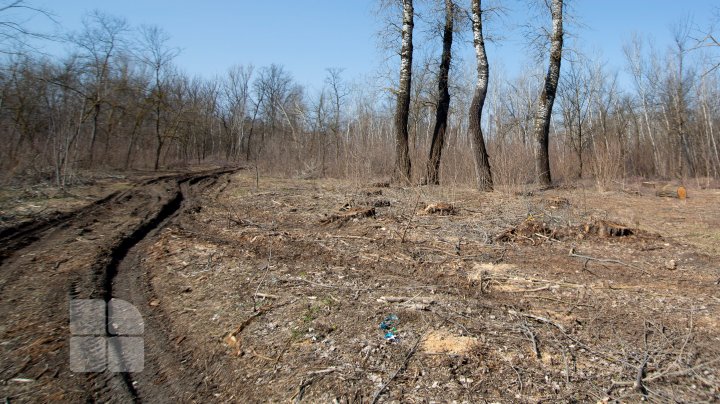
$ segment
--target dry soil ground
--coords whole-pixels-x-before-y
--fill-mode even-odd
[[[62,213],[37,212],[26,205],[49,206],[42,196],[13,193],[2,201],[5,224],[0,247],[0,394],[9,401],[286,402],[479,402],[720,401],[720,190],[690,189],[687,201],[657,197],[640,189],[600,193],[593,189],[573,188],[517,193],[479,193],[471,190],[437,187],[386,187],[380,184],[262,178],[258,181],[247,171],[215,170],[154,178],[116,179],[58,205]],[[72,373],[68,365],[68,305],[71,298],[124,298],[140,309],[145,322],[145,369],[136,373]],[[379,325],[393,314],[393,341],[387,340]]]

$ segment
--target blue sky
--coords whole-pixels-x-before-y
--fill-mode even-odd
[[[184,0],[28,0],[33,4],[50,10],[64,29],[80,29],[82,14],[95,9],[126,18],[131,25],[152,24],[162,27],[171,37],[171,44],[183,49],[176,63],[189,74],[209,77],[223,73],[233,64],[252,64],[262,66],[274,63],[284,65],[297,81],[312,88],[321,85],[327,67],[345,67],[344,77],[351,79],[373,74],[384,57],[377,45],[376,34],[382,23],[374,13],[377,0],[277,0],[273,1],[223,0],[190,1]],[[590,53],[600,52],[611,67],[620,70],[624,67],[622,47],[634,33],[653,38],[661,50],[671,42],[670,27],[682,19],[691,18],[699,28],[706,28],[717,16],[719,0],[575,0],[571,10],[582,26],[575,28],[576,35],[583,41],[583,49]],[[486,27],[502,34],[504,40],[488,48],[491,62],[504,67],[512,75],[531,62],[520,25],[528,19],[528,0],[504,0],[508,9],[507,16]],[[464,54],[471,55],[471,47],[467,43],[455,45],[457,50],[464,48]],[[46,29],[49,25],[36,18],[32,23]],[[48,52],[58,52],[56,47],[50,47]]]

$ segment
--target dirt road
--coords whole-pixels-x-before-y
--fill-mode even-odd
[[[0,299],[2,378],[5,382],[0,389],[10,401],[137,401],[160,402],[176,397],[186,401],[210,397],[211,387],[203,384],[202,372],[190,370],[184,363],[188,353],[169,344],[163,319],[143,309],[152,292],[147,286],[146,275],[137,266],[139,245],[159,228],[191,206],[196,206],[199,197],[205,193],[211,194],[227,184],[228,175],[237,170],[216,170],[208,172],[166,176],[143,181],[125,192],[115,193],[81,209],[26,224],[5,233],[1,242]],[[74,299],[108,299],[112,297],[131,301],[141,308],[145,324],[145,371],[137,373],[74,373],[69,370],[69,300]]]

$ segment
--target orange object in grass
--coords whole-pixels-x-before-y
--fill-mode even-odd
[[[687,194],[686,190],[683,186],[679,186],[681,187],[678,187],[677,192],[678,198],[681,200],[685,200],[687,196]]]

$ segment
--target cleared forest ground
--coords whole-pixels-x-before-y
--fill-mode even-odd
[[[2,267],[1,394],[15,401],[124,397],[148,401],[289,402],[458,401],[462,402],[637,401],[646,396],[655,401],[711,401],[720,399],[720,189],[690,189],[686,200],[660,198],[642,191],[601,193],[583,188],[484,193],[449,187],[400,188],[384,184],[265,178],[241,171],[206,174],[202,179],[177,178],[151,183],[125,183],[109,209],[72,216],[10,252]],[[72,297],[92,297],[92,273],[97,273],[112,246],[133,235],[137,239],[121,258],[110,292],[138,306],[146,322],[146,370],[129,375],[131,392],[111,375],[72,374],[67,366],[67,301]],[[57,256],[75,245],[92,246],[77,257]],[[157,218],[174,199],[176,192],[183,196],[173,212]],[[146,202],[133,208],[140,198],[120,199],[142,191]],[[153,224],[144,235],[132,230],[147,221]],[[50,294],[55,305],[40,305]]]

